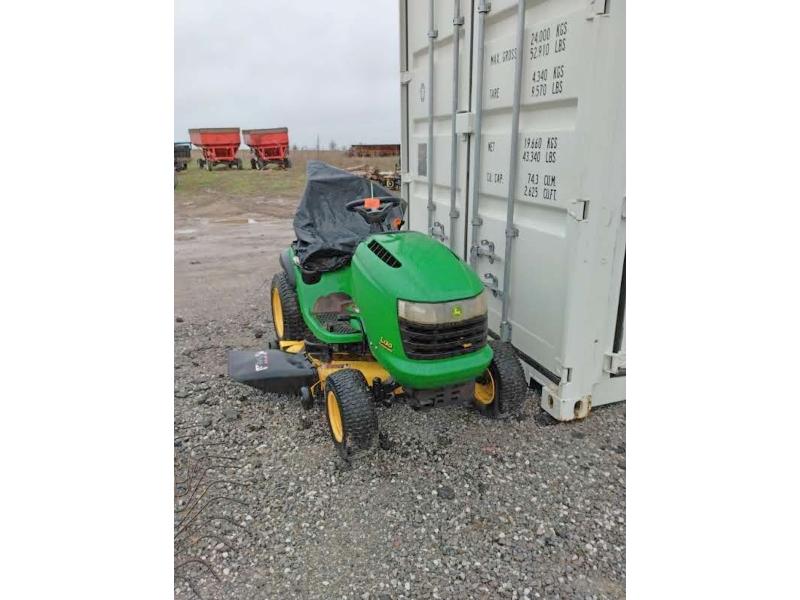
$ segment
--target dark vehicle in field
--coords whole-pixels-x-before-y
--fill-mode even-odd
[[[191,142],[176,142],[174,145],[174,169],[176,172],[186,170],[191,156]]]

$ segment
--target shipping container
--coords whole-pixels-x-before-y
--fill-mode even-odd
[[[512,342],[532,386],[541,387],[541,406],[559,421],[585,417],[593,407],[625,399],[625,0],[492,0],[400,0],[401,194],[409,202],[408,227],[434,236],[471,264],[490,292],[490,329],[493,335]]]

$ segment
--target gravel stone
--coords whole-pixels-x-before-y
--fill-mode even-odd
[[[455,493],[452,487],[448,486],[444,486],[438,490],[438,496],[443,499],[447,500],[451,500],[455,498]]]

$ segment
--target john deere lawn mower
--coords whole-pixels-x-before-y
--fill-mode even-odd
[[[469,402],[490,418],[510,415],[519,409],[526,395],[526,381],[511,345],[487,340],[487,304],[485,288],[473,271],[446,246],[422,233],[402,229],[404,202],[373,182],[313,160],[308,167],[308,182],[294,221],[296,241],[280,255],[281,271],[271,280],[270,305],[276,336],[269,349],[256,352],[230,352],[229,369],[232,378],[266,391],[298,393],[305,408],[324,407],[332,439],[344,459],[373,445],[379,434],[375,406],[404,401],[417,408]]]

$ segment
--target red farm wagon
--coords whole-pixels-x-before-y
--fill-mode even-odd
[[[276,164],[283,168],[291,168],[291,162],[288,156],[289,144],[288,128],[282,126],[281,128],[261,129],[243,130],[245,144],[250,147],[251,155],[250,163],[252,169],[262,169],[269,164]]]
[[[242,161],[236,155],[241,142],[240,128],[201,128],[189,130],[191,142],[202,150],[203,158],[198,159],[198,165],[201,169],[206,167],[210,172],[216,164],[225,164],[230,168],[235,167],[242,169]]]

